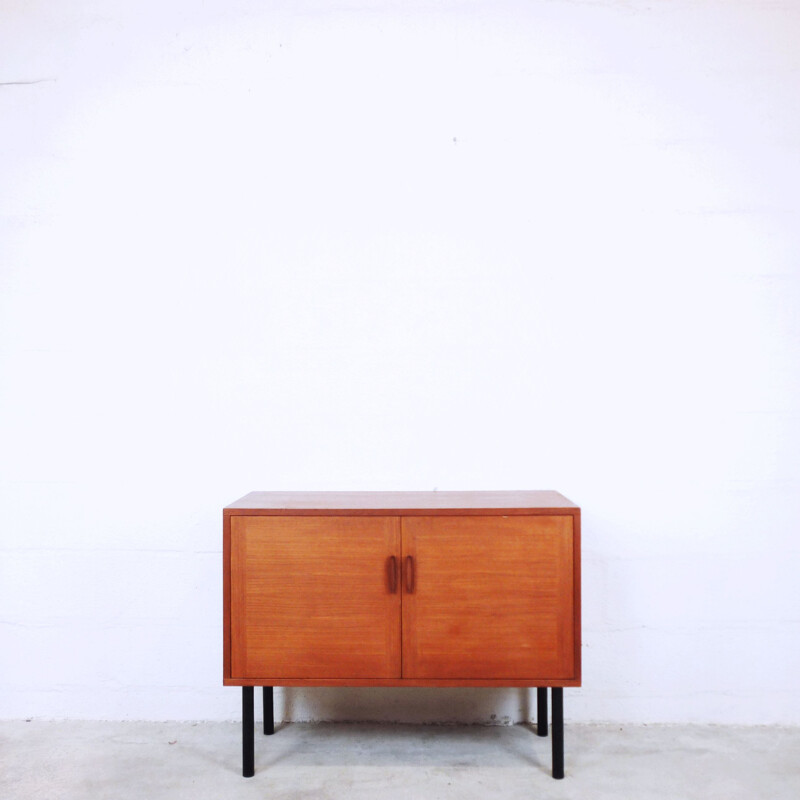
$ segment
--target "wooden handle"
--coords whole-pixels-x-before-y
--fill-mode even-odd
[[[389,556],[387,567],[388,572],[389,588],[390,593],[396,593],[398,588],[398,576],[397,572],[398,566],[398,559],[394,556]]]
[[[415,585],[414,562],[413,557],[409,555],[405,560],[405,567],[404,571],[405,583],[405,588],[407,593],[413,593]]]

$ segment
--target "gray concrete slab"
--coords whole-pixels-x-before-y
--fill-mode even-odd
[[[242,779],[240,725],[231,723],[88,722],[0,721],[0,797],[4,800],[142,799],[303,798],[363,800],[466,800],[470,798],[579,798],[583,800],[672,798],[797,800],[800,795],[800,728],[771,727],[566,725],[566,780],[554,781],[550,776],[550,739],[538,738],[531,727],[432,726],[353,723],[283,724],[272,737],[256,736],[256,777]]]

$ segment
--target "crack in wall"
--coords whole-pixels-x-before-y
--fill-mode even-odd
[[[0,86],[16,86],[33,85],[48,82],[54,82],[58,79],[52,78],[47,78],[43,79],[39,79],[26,81],[6,81],[0,82]]]

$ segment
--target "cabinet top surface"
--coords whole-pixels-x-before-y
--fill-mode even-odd
[[[252,492],[225,507],[226,512],[258,511],[294,513],[359,511],[364,512],[422,512],[475,513],[479,511],[532,511],[540,513],[544,510],[553,511],[575,511],[579,507],[557,492],[547,490],[491,491],[345,492],[272,492],[260,491]]]

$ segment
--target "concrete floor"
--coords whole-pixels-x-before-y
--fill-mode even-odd
[[[530,727],[434,726],[335,723],[281,725],[273,737],[256,736],[256,777],[242,779],[240,725],[230,723],[60,722],[0,721],[0,797],[4,800],[72,800],[188,798],[276,798],[445,800],[451,798],[565,798],[631,800],[666,797],[670,800],[760,798],[796,800],[800,795],[800,728],[703,726],[565,725],[566,780],[554,781],[550,776],[550,739],[538,738]]]

